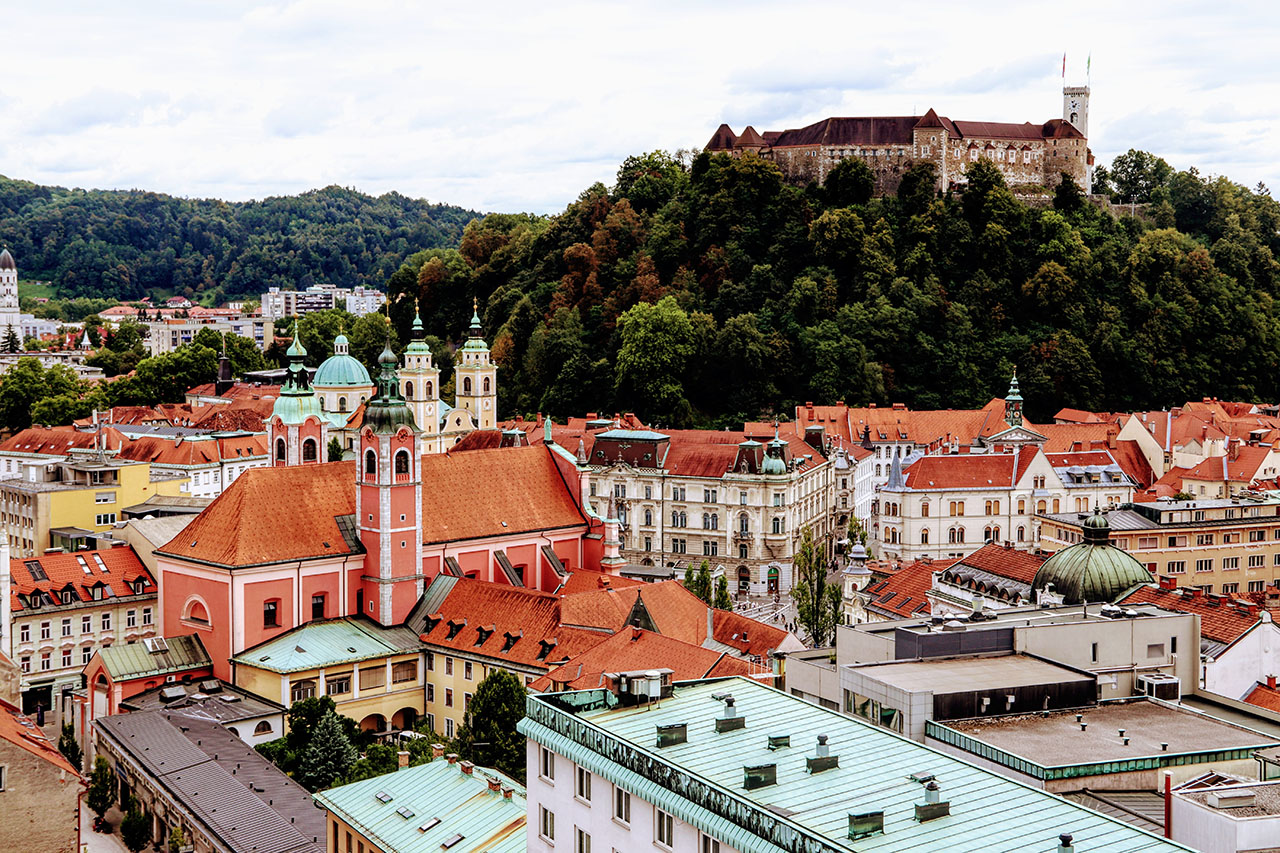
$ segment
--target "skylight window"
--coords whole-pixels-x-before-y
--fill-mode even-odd
[[[106,574],[110,572],[99,554],[95,553],[92,556],[95,564],[101,573]],[[88,571],[87,566],[84,570]]]
[[[433,817],[418,828],[422,832],[427,832],[441,823],[441,819],[437,817]]]
[[[384,803],[390,802],[393,798],[391,795],[384,791],[380,791],[375,794],[375,798]]]
[[[448,839],[441,843],[441,849],[449,849],[464,840],[464,836],[460,834],[456,834]]]
[[[397,813],[404,819],[411,819],[415,814],[410,808],[406,807],[402,807],[397,809]]]

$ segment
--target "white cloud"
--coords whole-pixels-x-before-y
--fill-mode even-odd
[[[1280,184],[1280,120],[1268,112],[1280,87],[1280,66],[1265,61],[1280,28],[1267,5],[1143,2],[1112,6],[1102,19],[1050,2],[1027,2],[1010,9],[923,0],[911,6],[819,3],[549,3],[425,4],[402,0],[175,3],[155,1],[106,6],[85,1],[68,4],[20,4],[6,13],[6,81],[0,139],[5,174],[32,180],[100,187],[139,186],[166,192],[237,199],[296,192],[335,182],[376,194],[390,190],[487,210],[557,211],[593,181],[611,182],[622,158],[646,150],[702,145],[721,121],[762,130],[797,127],[828,115],[901,115],[933,108],[953,118],[1041,122],[1060,113],[1061,53],[1068,52],[1070,81],[1083,80],[1086,55],[1093,51],[1092,146],[1101,163],[1133,146],[1249,184]]]

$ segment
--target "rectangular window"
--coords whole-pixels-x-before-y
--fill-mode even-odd
[[[20,642],[25,643],[30,642],[30,625],[25,623],[20,626]],[[1279,553],[1276,557],[1280,557]]]
[[[1158,547],[1158,537],[1139,537],[1137,541],[1137,547],[1140,549],[1153,549]]]
[[[539,760],[539,777],[547,781],[554,781],[555,761],[555,754],[550,750],[545,747],[540,747]]]
[[[62,650],[61,657],[61,667],[70,667],[72,664],[72,649],[67,648]]]
[[[660,809],[655,809],[655,843],[668,849],[673,848],[674,836],[674,819],[672,815]]]
[[[1234,594],[1238,593],[1238,583],[1224,583],[1222,586],[1222,593],[1225,595]]]
[[[374,666],[360,669],[359,674],[359,686],[361,690],[365,690],[379,688],[385,686],[385,668],[382,666]]]
[[[320,620],[325,618],[325,597],[322,593],[311,596],[311,618],[314,620]]]
[[[96,526],[106,526],[116,524],[116,513],[104,513],[96,515]]]
[[[115,502],[116,498],[115,494],[112,492],[95,493],[95,504],[111,504]]]
[[[705,834],[700,834],[700,853],[720,853],[720,842],[719,840]]]
[[[1205,534],[1197,534],[1196,539],[1196,544],[1199,546],[1204,546],[1213,545],[1215,539],[1214,534],[1210,533]]]
[[[326,693],[329,695],[344,695],[350,693],[351,687],[351,676],[350,672],[331,676],[326,676]]]
[[[51,623],[46,621],[41,623],[40,632],[40,638],[43,640],[51,639]]]
[[[41,657],[41,671],[49,671],[51,668],[51,655],[48,653],[43,653]]]
[[[1211,572],[1213,569],[1213,559],[1198,559],[1196,561],[1195,568],[1196,572]],[[1224,559],[1224,569],[1226,566],[1226,562]]]
[[[1229,557],[1227,558],[1223,558],[1222,563],[1222,570],[1237,570],[1239,567],[1239,557]]]
[[[90,646],[82,646],[81,663],[83,665],[87,665],[91,660],[93,652],[93,648]]]
[[[435,685],[427,682],[426,687],[426,701],[430,703],[435,702]]]
[[[402,683],[416,681],[418,676],[417,671],[417,661],[411,661],[396,662],[392,666],[392,679],[393,683]]]
[[[28,655],[21,658],[21,671],[24,673],[31,673],[31,659]]]
[[[591,799],[591,771],[581,766],[575,766],[575,795],[578,799],[589,803]]]
[[[126,628],[136,627],[137,623],[137,611],[131,609],[126,612]]]
[[[278,614],[278,600],[265,601],[263,607],[263,624],[264,628],[270,628],[279,627]]]
[[[1167,563],[1167,572],[1171,574],[1178,574],[1185,573],[1186,569],[1186,565],[1185,561],[1171,561]]]
[[[1250,581],[1248,584],[1248,592],[1263,592],[1265,589],[1265,581]]]
[[[446,737],[451,738],[454,736],[455,728],[454,720],[450,718],[445,720],[445,731]]]
[[[473,697],[472,693],[466,692],[468,693],[464,693],[464,705],[463,707],[464,711],[468,711]]]
[[[1265,530],[1259,529],[1253,529],[1248,532],[1248,541],[1253,542],[1260,542],[1265,540]]]
[[[575,828],[575,853],[591,853],[591,839],[590,835],[580,828]]]
[[[1094,641],[1091,645],[1091,662],[1097,663],[1098,659],[1098,643]]]
[[[540,806],[539,837],[546,841],[554,841],[555,833],[555,825],[554,813],[549,810],[544,806]]]
[[[111,630],[111,615],[108,611],[101,614],[101,630],[106,631]]]
[[[453,675],[453,658],[450,656],[445,656],[445,675],[449,676]]]
[[[473,680],[473,663],[470,661],[464,661],[464,679],[469,681]]]
[[[148,607],[142,609],[142,626],[149,626],[153,624],[153,617],[152,608]]]
[[[453,707],[453,690],[450,688],[445,688],[445,707]]]
[[[65,618],[61,620],[61,637],[68,637],[72,636],[72,620],[69,618]]]
[[[434,652],[426,652],[426,669],[429,671],[434,671],[435,667]]]
[[[1248,557],[1247,564],[1249,568],[1260,568],[1264,567],[1265,561],[1265,555],[1258,554],[1260,555],[1251,555]]]

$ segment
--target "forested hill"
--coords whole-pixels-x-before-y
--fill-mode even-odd
[[[314,283],[381,285],[409,254],[424,248],[457,245],[464,225],[478,213],[390,193],[377,197],[334,186],[301,194],[240,203],[181,198],[145,191],[85,190],[43,186],[0,176],[0,242],[15,254],[22,277],[53,280],[61,297],[139,298],[148,295],[180,294],[208,303],[239,296],[256,298],[270,285],[303,288]]]
[[[1277,307],[1280,206],[1266,191],[1172,169],[1156,157],[1132,152],[1098,177],[1113,181],[1120,201],[1149,202],[1144,218],[1115,217],[1088,202],[1071,183],[1059,189],[1049,207],[1023,205],[992,168],[976,165],[964,195],[937,197],[929,171],[908,172],[897,197],[870,199],[870,173],[852,159],[836,169],[823,187],[788,187],[775,167],[756,157],[699,156],[688,165],[660,152],[626,160],[612,189],[596,184],[550,219],[495,214],[467,226],[459,248],[417,254],[390,279],[392,292],[419,295],[435,330],[459,339],[476,293],[500,372],[501,411],[566,414],[627,409],[665,426],[693,423],[725,425],[787,409],[798,402],[906,403],[914,407],[970,407],[1003,395],[1015,365],[1031,418],[1048,419],[1061,406],[1123,410],[1171,405],[1202,396],[1273,401],[1280,398],[1280,312]],[[394,314],[401,340],[407,336],[413,300],[402,299]]]

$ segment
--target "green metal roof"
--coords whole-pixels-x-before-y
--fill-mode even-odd
[[[457,834],[463,838],[448,848],[452,853],[523,853],[526,849],[526,789],[498,771],[477,767],[471,776],[462,772],[461,765],[438,760],[314,794],[317,804],[352,825],[386,853],[438,851]],[[488,780],[492,778],[513,791],[510,799],[489,789]]]
[[[115,681],[172,673],[212,665],[211,658],[197,635],[189,635],[166,638],[160,642],[149,643],[145,640],[103,647],[99,651],[103,665],[111,677]]]
[[[396,371],[396,361],[389,339],[379,358],[380,372],[377,382],[377,395],[368,401],[365,406],[361,428],[368,426],[374,433],[385,434],[395,434],[402,426],[416,432],[418,428],[414,420],[413,415],[399,389],[399,383]]]
[[[530,697],[519,731],[745,853],[833,853],[837,851],[993,851],[1037,853],[1055,849],[1059,834],[1071,833],[1077,850],[1101,853],[1189,849],[1079,805],[972,765],[887,730],[807,702],[743,677],[677,686],[673,696],[648,706],[618,708],[606,690]],[[933,774],[941,788],[941,798],[950,802],[950,815],[923,822],[915,820],[915,806],[924,802],[924,787],[912,774]],[[850,841],[849,815],[883,810],[884,832]],[[714,722],[725,706],[714,695],[732,693],[745,726],[717,734]],[[805,759],[814,755],[817,735],[827,735],[831,754],[841,759],[838,767],[810,774]],[[744,767],[775,764],[777,783],[748,790],[744,786]],[[688,742],[657,748],[657,726],[687,724]],[[791,746],[769,750],[769,735],[789,734]],[[575,701],[585,706],[575,713],[566,707]]]
[[[423,646],[417,634],[401,626],[383,627],[363,617],[343,617],[336,619],[312,621],[240,653],[232,659],[235,663],[280,673],[296,672],[417,651]]]
[[[335,354],[324,360],[317,369],[312,381],[314,387],[372,386],[373,382],[364,366],[355,357],[345,354]]]

